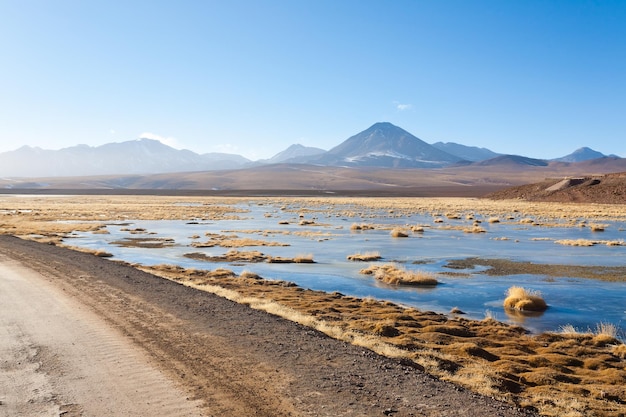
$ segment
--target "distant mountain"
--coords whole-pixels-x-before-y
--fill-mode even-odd
[[[327,152],[322,149],[295,144],[269,159],[253,162],[239,155],[220,153],[197,154],[189,150],[177,150],[158,141],[145,138],[95,147],[79,145],[59,150],[49,150],[24,146],[14,151],[0,153],[0,177],[14,177],[36,178],[113,175],[124,176],[173,173],[178,172],[202,172],[218,170],[234,170],[279,164],[337,167],[358,167],[387,169],[400,168],[438,168],[449,167],[485,170],[492,166],[495,170],[510,169],[517,172],[529,167],[542,167],[576,169],[591,169],[595,172],[605,172],[609,169],[621,169],[626,160],[612,155],[606,156],[589,148],[581,148],[569,155],[553,160],[535,159],[517,155],[500,155],[488,149],[462,145],[453,142],[429,144],[403,129],[388,122],[379,122],[344,141]]]
[[[482,148],[463,145],[451,142],[437,142],[432,144],[432,146],[457,157],[460,159],[473,162],[481,161],[497,157],[501,155],[486,148]]]
[[[347,139],[318,158],[309,161],[326,165],[343,166],[367,166],[392,168],[407,167],[413,167],[432,168],[445,166],[457,162],[460,158],[438,149],[416,137],[404,130],[390,123],[382,122],[373,125],[364,131]]]
[[[311,157],[320,155],[326,152],[326,150],[314,147],[307,147],[300,144],[293,144],[283,151],[266,160],[258,161],[260,162],[272,164],[277,163],[283,163],[287,162],[292,163],[296,163],[303,162],[310,159]]]
[[[499,166],[522,167],[526,167],[530,166],[541,167],[549,165],[547,161],[539,159],[530,158],[522,156],[516,155],[502,155],[497,157],[483,161],[476,162],[470,165],[477,166]]]
[[[25,146],[13,151],[0,153],[0,176],[13,177],[46,177],[100,175],[141,174],[198,171],[238,168],[251,161],[237,155],[211,153],[200,155],[188,150],[177,150],[152,139],[139,139],[118,143],[111,143],[96,147],[80,145],[58,150],[47,150]]]
[[[599,152],[587,147],[583,147],[576,150],[572,153],[563,157],[555,159],[555,161],[564,162],[580,162],[595,159],[606,157],[603,153]]]

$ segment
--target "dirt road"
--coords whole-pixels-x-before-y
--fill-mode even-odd
[[[151,415],[156,416],[467,416],[525,416],[529,415],[512,407],[436,380],[411,364],[385,358],[366,350],[337,341],[305,327],[218,297],[183,286],[95,256],[0,235],[0,416],[30,415],[55,416]]]
[[[110,327],[99,317],[48,282],[38,273],[0,255],[0,374],[1,416],[109,415],[123,415],[144,416],[148,415],[187,416],[200,415],[197,402],[184,401],[187,394],[161,373],[146,357],[143,350],[137,348],[118,331]]]

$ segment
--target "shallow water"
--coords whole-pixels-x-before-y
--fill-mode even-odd
[[[94,249],[103,249],[113,254],[115,259],[148,265],[169,264],[205,269],[226,267],[238,273],[245,270],[254,272],[266,278],[291,281],[305,288],[387,300],[421,309],[445,313],[456,307],[467,313],[467,317],[480,319],[489,314],[499,320],[522,325],[532,331],[557,330],[568,323],[580,330],[594,329],[599,322],[612,323],[620,328],[622,339],[626,333],[626,282],[606,282],[580,278],[557,278],[526,274],[497,277],[480,274],[480,267],[467,271],[453,271],[472,273],[470,277],[437,276],[441,284],[433,288],[395,287],[382,284],[370,276],[358,272],[370,263],[346,261],[346,256],[359,252],[377,251],[384,257],[380,262],[399,262],[405,269],[430,271],[436,273],[452,271],[444,267],[448,260],[471,257],[498,258],[539,263],[583,265],[622,266],[626,257],[626,246],[597,245],[589,247],[575,247],[556,244],[555,239],[580,239],[618,241],[626,239],[624,223],[602,222],[608,226],[604,232],[592,232],[589,227],[544,227],[520,223],[519,218],[492,224],[485,219],[480,225],[487,233],[465,233],[461,230],[451,230],[446,227],[471,227],[473,221],[444,219],[444,223],[434,223],[431,215],[397,216],[389,213],[372,211],[351,217],[337,217],[337,207],[323,211],[305,213],[304,219],[315,221],[317,225],[299,225],[300,218],[296,213],[268,205],[239,205],[249,211],[240,214],[241,220],[198,221],[195,225],[184,221],[133,221],[124,225],[108,224],[109,234],[77,233],[69,244]],[[241,237],[290,244],[284,247],[273,246],[236,248],[241,251],[258,250],[268,255],[291,257],[304,254],[313,254],[316,264],[215,263],[185,258],[184,253],[198,252],[211,256],[222,255],[230,249],[220,247],[202,248],[190,247],[191,243],[208,241],[205,233],[234,234]],[[502,306],[506,290],[514,285],[540,291],[549,306],[545,313],[533,316],[509,313]],[[174,245],[161,248],[143,248],[119,246],[111,243],[126,238],[174,238]],[[424,225],[424,233],[409,233],[409,238],[391,238],[390,229],[397,225]],[[376,230],[350,231],[352,223],[377,224]],[[143,228],[149,233],[136,235],[121,229]],[[311,236],[297,236],[298,232],[313,232]],[[278,221],[289,221],[289,225],[279,225]],[[286,235],[272,232],[291,232]]]

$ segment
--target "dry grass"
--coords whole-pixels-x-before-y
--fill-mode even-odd
[[[208,241],[202,242],[192,242],[190,246],[199,248],[210,247],[238,248],[239,247],[266,246],[289,246],[289,244],[279,242],[245,238],[240,238],[236,235],[227,235],[212,233],[205,234],[210,238]]]
[[[596,242],[591,240],[585,239],[564,239],[560,240],[556,240],[555,243],[563,245],[574,246],[592,246],[596,244]]]
[[[626,359],[626,345],[622,344],[616,344],[618,345],[614,345],[611,351],[612,354],[624,360]]]
[[[364,223],[359,224],[357,223],[353,223],[350,228],[350,230],[354,231],[371,230],[375,228],[373,225],[366,224]]]
[[[313,254],[299,254],[294,257],[294,262],[297,263],[315,263]]]
[[[380,260],[382,257],[378,251],[371,251],[373,252],[358,253],[352,254],[347,256],[347,259],[351,261],[373,261]]]
[[[192,253],[187,253],[183,255],[188,258],[206,261],[209,262],[248,262],[252,263],[257,262],[262,262],[266,261],[268,257],[264,254],[258,251],[246,251],[230,250],[225,254],[217,256],[209,256],[203,253],[196,252]]]
[[[595,332],[596,336],[606,336],[612,338],[617,338],[618,336],[618,328],[615,324],[606,322],[601,322],[596,325],[596,330]]]
[[[270,256],[267,257],[267,262],[270,263],[315,263],[314,258],[312,254],[301,254],[294,257],[290,257]]]
[[[464,228],[463,231],[465,233],[486,233],[486,229],[483,228],[479,226],[472,226],[474,227]]]
[[[436,278],[436,275],[430,272],[422,271],[409,271],[398,267],[392,264],[387,264],[385,265],[372,265],[360,271],[363,274],[373,275],[379,281],[392,285],[430,286],[434,286],[439,283]]]
[[[605,230],[607,226],[606,224],[602,224],[592,223],[594,224],[589,224],[589,227],[592,232],[598,232],[605,231]]]
[[[109,252],[102,249],[92,249],[79,247],[71,246],[65,246],[68,248],[77,251],[85,253],[89,253],[95,256],[104,258],[113,257],[113,256],[114,255]]]
[[[398,228],[394,228],[390,233],[392,237],[397,238],[405,238],[409,236],[409,235],[404,229]]]
[[[528,290],[521,287],[513,286],[508,289],[504,303],[504,308],[513,309],[521,311],[545,311],[548,307],[545,301],[541,296],[540,292]]]
[[[610,241],[606,240],[597,240],[579,239],[571,240],[565,239],[563,240],[556,240],[555,243],[563,245],[574,246],[582,246],[586,247],[593,246],[599,244],[610,246],[624,246],[624,240],[614,240]]]

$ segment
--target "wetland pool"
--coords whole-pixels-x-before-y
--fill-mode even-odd
[[[575,276],[553,276],[523,273],[501,276],[490,275],[482,265],[466,269],[449,269],[448,261],[470,258],[498,259],[545,264],[609,267],[624,267],[626,259],[626,246],[621,244],[626,236],[625,223],[604,220],[604,231],[594,231],[581,219],[578,225],[529,223],[516,214],[496,221],[476,214],[451,218],[424,213],[398,214],[373,210],[355,210],[349,207],[320,207],[305,210],[275,205],[250,203],[237,205],[239,219],[182,221],[176,220],[132,220],[106,223],[106,233],[76,232],[65,242],[69,245],[112,253],[114,259],[147,265],[171,264],[189,268],[207,269],[228,268],[237,273],[251,271],[265,278],[290,281],[304,288],[386,300],[420,309],[446,313],[455,307],[465,312],[467,318],[481,319],[488,315],[502,321],[520,325],[533,332],[558,331],[561,326],[571,325],[581,331],[594,330],[599,323],[610,323],[618,327],[621,340],[626,335],[626,281],[603,281]],[[389,286],[359,272],[370,264],[392,262],[408,270],[420,270],[435,273],[440,284],[434,287]],[[232,249],[243,251],[258,251],[273,257],[292,257],[311,254],[315,262],[311,264],[212,262],[189,258],[184,254],[199,253],[208,256],[222,256]],[[519,286],[540,292],[550,307],[544,313],[530,315],[505,310],[502,305],[507,288]],[[214,236],[261,241],[286,246],[242,246],[236,248],[206,245]],[[348,254],[378,252],[383,259],[376,262],[355,262],[347,260]],[[563,240],[579,240],[600,242],[590,246],[573,246],[555,243]],[[393,238],[390,232],[397,226],[408,232],[408,238]],[[366,230],[353,230],[353,224],[372,226]],[[483,229],[478,233],[467,233],[473,226]],[[424,231],[412,232],[411,227]]]

